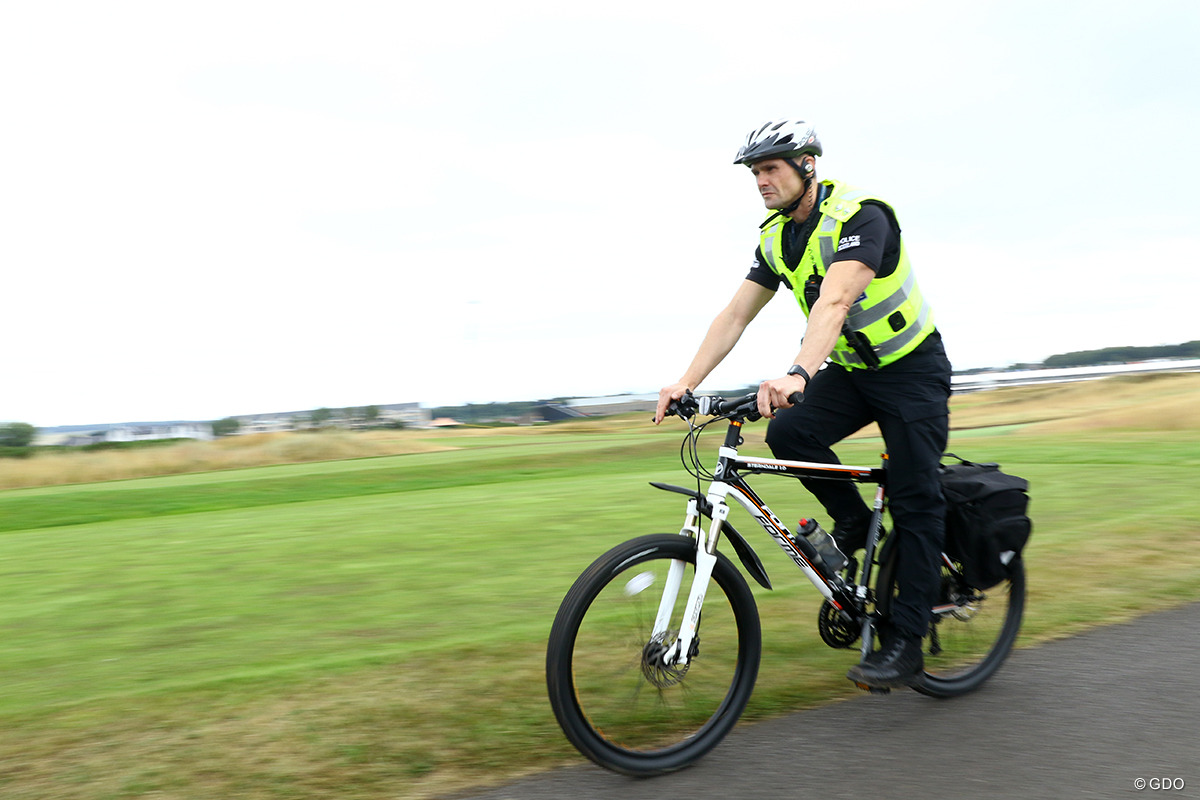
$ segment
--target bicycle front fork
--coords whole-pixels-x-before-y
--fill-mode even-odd
[[[681,534],[693,536],[697,543],[695,572],[676,641],[662,654],[663,664],[667,666],[687,666],[708,585],[717,561],[716,548],[721,526],[729,515],[729,507],[723,503],[714,506],[712,523],[706,536],[698,524],[700,517],[697,500],[693,497],[688,504],[687,514]],[[675,559],[670,566],[651,637],[663,640],[670,626],[672,614],[682,585],[686,563]]]

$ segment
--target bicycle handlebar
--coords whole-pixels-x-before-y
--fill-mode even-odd
[[[687,419],[697,414],[716,417],[742,418],[753,421],[761,418],[757,406],[757,393],[753,392],[734,398],[727,399],[716,395],[695,396],[689,391],[680,399],[672,402],[668,407],[666,416],[678,416]],[[795,406],[803,402],[803,393],[795,392],[787,398]]]

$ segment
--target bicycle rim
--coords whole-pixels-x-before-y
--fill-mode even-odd
[[[934,607],[933,622],[924,641],[925,676],[922,683],[913,687],[918,692],[935,697],[954,697],[977,689],[998,669],[1011,651],[1020,627],[1025,597],[1025,573],[1020,560],[1011,564],[1011,578],[986,590],[974,590],[964,586],[956,573],[943,565],[941,571],[942,590],[938,602]],[[890,559],[880,573],[881,597],[892,598],[895,594],[895,559]]]
[[[547,678],[551,703],[565,735],[582,753],[600,765],[625,774],[647,775],[673,771],[693,762],[714,747],[735,724],[751,694],[761,654],[761,634],[754,598],[737,569],[721,555],[708,588],[692,658],[686,667],[663,669],[652,655],[675,642],[694,573],[694,540],[666,533],[632,540],[604,554],[578,579],[563,602],[552,629],[547,656]],[[666,636],[655,641],[652,631],[670,566],[675,559],[687,564]]]
[[[942,569],[943,591],[942,604],[935,608],[935,622],[926,640],[925,677],[923,685],[915,687],[919,692],[936,697],[952,697],[974,690],[991,677],[1010,653],[1019,630],[1024,607],[1025,583],[1023,564],[1018,561],[1013,565],[1011,578],[985,590],[966,590],[947,567]]]
[[[948,698],[974,691],[993,675],[1011,652],[1020,628],[1025,599],[1025,572],[1020,558],[1010,565],[1010,578],[986,590],[977,590],[965,587],[957,563],[954,570],[943,564],[941,568],[941,591],[933,609],[931,626],[923,642],[925,670],[922,683],[912,687],[918,692],[935,697]],[[893,548],[882,564],[878,580],[879,611],[886,618],[890,612],[891,600],[895,597],[896,553]]]

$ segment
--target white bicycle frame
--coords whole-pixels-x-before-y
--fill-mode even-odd
[[[712,511],[708,532],[701,531],[699,501],[694,497],[689,500],[684,524],[679,533],[696,538],[695,572],[676,642],[662,654],[664,665],[687,665],[709,582],[717,561],[716,550],[724,523],[731,511],[727,499],[731,496],[760,524],[795,562],[824,598],[840,609],[831,581],[824,577],[792,537],[788,529],[738,475],[739,470],[755,473],[787,474],[797,477],[830,477],[835,474],[842,480],[877,481],[880,472],[867,467],[751,457],[739,458],[737,448],[727,445],[719,449],[718,465],[706,496]],[[663,642],[671,625],[671,616],[683,582],[686,563],[675,559],[669,568],[653,631],[654,637]],[[883,484],[877,487],[874,512],[881,514],[884,499]],[[866,580],[856,591],[859,599],[866,598]]]

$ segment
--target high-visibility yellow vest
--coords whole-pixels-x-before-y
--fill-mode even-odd
[[[919,289],[901,237],[899,261],[892,274],[871,280],[865,291],[851,307],[847,317],[850,329],[864,335],[883,366],[893,363],[916,348],[935,328],[932,310]],[[826,180],[821,183],[828,188],[828,195],[820,206],[820,217],[799,262],[793,270],[783,263],[783,228],[790,218],[776,214],[764,223],[760,245],[762,256],[770,269],[788,281],[806,317],[810,312],[803,290],[804,284],[815,274],[823,279],[837,250],[843,224],[855,214],[866,199],[887,204],[877,197],[839,182]],[[829,359],[847,368],[864,368],[868,366],[851,346],[843,331]]]

